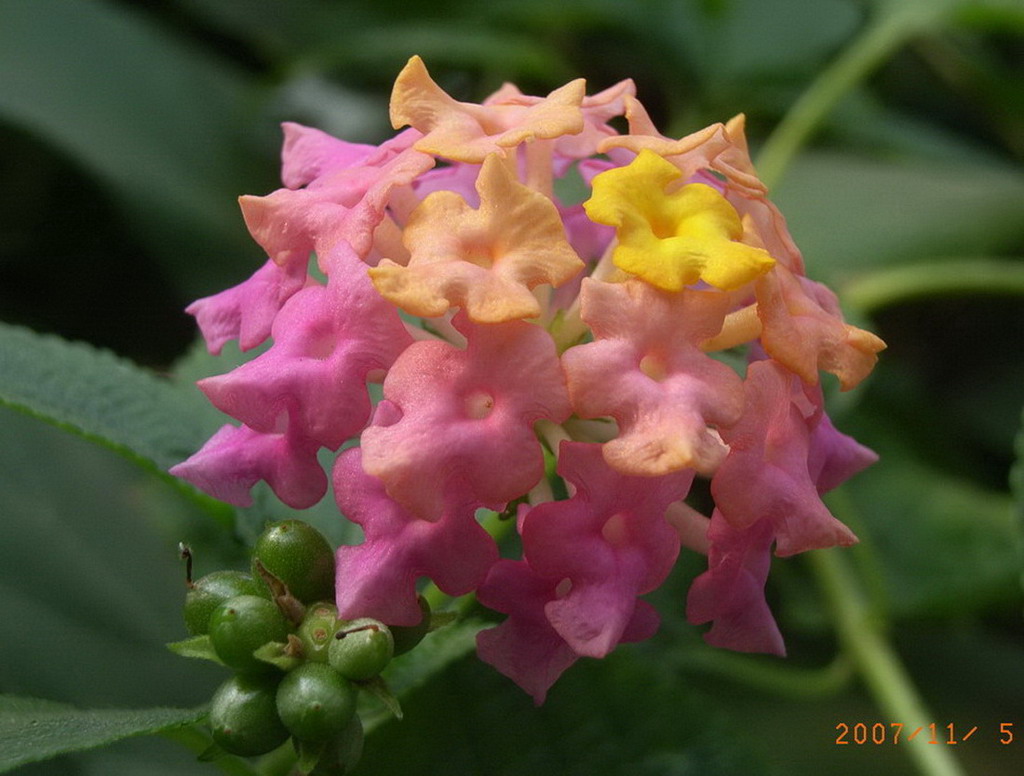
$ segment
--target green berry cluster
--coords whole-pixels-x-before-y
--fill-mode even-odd
[[[180,654],[217,660],[235,673],[214,692],[208,718],[215,744],[211,757],[222,751],[252,757],[272,751],[291,738],[298,755],[298,771],[315,776],[335,776],[349,772],[360,756],[363,730],[356,708],[359,689],[367,690],[400,714],[380,674],[394,656],[413,648],[428,632],[432,615],[426,601],[419,599],[423,616],[418,626],[392,628],[371,618],[340,620],[334,603],[334,553],[325,538],[313,527],[296,519],[269,525],[254,546],[251,573],[225,570],[213,572],[193,582],[190,569],[183,618],[192,638],[168,646]]]

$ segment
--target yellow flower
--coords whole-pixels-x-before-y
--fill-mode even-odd
[[[646,148],[629,165],[604,172],[594,179],[592,197],[583,204],[591,221],[616,227],[618,243],[611,258],[616,266],[663,290],[676,292],[701,280],[720,289],[731,290],[741,287],[770,269],[776,261],[764,250],[739,242],[743,235],[742,221],[735,209],[713,186],[697,183],[668,188],[683,176],[679,168]]]

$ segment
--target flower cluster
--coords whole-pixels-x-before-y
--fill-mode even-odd
[[[397,136],[377,147],[349,143],[295,123],[284,125],[283,188],[265,196],[240,199],[246,224],[270,258],[249,280],[190,306],[213,353],[234,338],[244,351],[271,339],[267,350],[231,373],[199,382],[208,399],[242,425],[227,425],[173,472],[222,500],[246,506],[253,484],[264,479],[285,504],[302,509],[320,501],[329,486],[318,453],[338,450],[331,476],[340,512],[364,529],[364,543],[337,549],[339,616],[371,616],[393,625],[413,625],[421,616],[415,585],[424,576],[453,597],[470,593],[508,619],[478,636],[478,654],[541,702],[557,677],[580,656],[603,657],[622,642],[648,638],[658,627],[658,614],[641,598],[666,580],[683,546],[708,556],[708,569],[693,582],[685,607],[691,623],[712,622],[707,641],[736,650],[783,653],[782,639],[763,596],[770,557],[855,542],[853,534],[830,514],[819,497],[873,461],[874,454],[834,428],[824,411],[819,372],[830,372],[848,390],[869,374],[884,343],[843,320],[834,293],[806,277],[800,254],[750,161],[741,116],[676,140],[658,133],[627,80],[589,97],[580,79],[538,98],[507,84],[481,104],[459,103],[440,88],[415,56],[397,78],[390,105]],[[481,509],[515,514],[523,558],[501,560],[496,542],[477,519]],[[715,510],[705,517],[683,501],[695,477],[709,478]],[[715,354],[739,349],[747,355],[743,375]],[[585,202],[560,196],[571,184],[590,191]],[[553,497],[554,465],[569,496]],[[367,383],[381,383],[382,399],[372,403]],[[624,135],[609,124],[622,115],[629,126]]]

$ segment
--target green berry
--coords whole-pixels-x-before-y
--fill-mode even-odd
[[[215,609],[210,618],[210,639],[217,655],[226,665],[240,672],[255,672],[273,670],[270,665],[254,657],[252,652],[268,642],[286,640],[290,630],[288,622],[275,604],[266,598],[250,595],[242,595],[229,599]]]
[[[394,656],[400,655],[412,649],[419,644],[429,631],[431,622],[431,608],[426,598],[421,595],[417,598],[421,612],[421,618],[418,624],[411,626],[389,626],[394,640]]]
[[[191,635],[201,635],[209,632],[209,620],[214,610],[225,601],[238,595],[260,595],[262,591],[261,585],[248,574],[237,571],[224,570],[213,572],[194,582],[185,596],[184,617],[186,627]]]
[[[328,661],[332,668],[344,677],[356,681],[366,680],[376,676],[384,669],[394,654],[394,640],[388,627],[379,621],[368,618],[361,618],[347,623],[339,629],[328,649]]]
[[[252,756],[266,753],[278,747],[288,738],[289,734],[279,717],[276,708],[277,681],[269,679],[235,675],[223,683],[216,691],[211,701],[209,720],[215,742],[229,753],[245,756]]]
[[[300,741],[320,742],[339,735],[349,723],[356,711],[357,691],[353,685],[326,664],[308,662],[292,670],[281,682],[276,695],[277,711],[286,728]]]
[[[334,598],[335,557],[334,552],[323,535],[310,525],[300,520],[287,520],[269,525],[254,546],[253,563],[260,562],[265,569],[284,583],[294,597],[305,603]]]
[[[298,629],[297,634],[302,644],[305,659],[316,662],[326,663],[328,659],[328,649],[339,626],[340,622],[337,617],[337,607],[324,601],[308,607],[305,618]]]

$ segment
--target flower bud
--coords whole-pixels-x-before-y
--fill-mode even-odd
[[[328,659],[328,648],[341,624],[337,617],[337,608],[332,604],[325,602],[320,602],[309,607],[305,617],[298,629],[297,633],[302,645],[303,655],[306,660],[315,662],[326,663]]]

